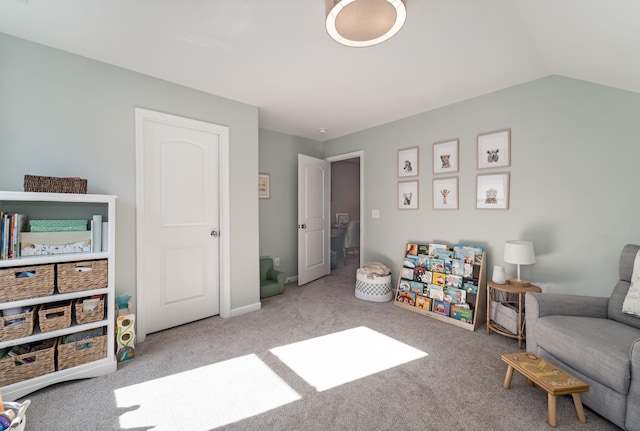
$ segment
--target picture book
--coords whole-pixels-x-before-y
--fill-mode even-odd
[[[413,275],[412,279],[415,281],[422,281],[422,276],[426,271],[426,269],[422,267],[416,267],[413,271]],[[407,278],[409,277],[404,277]]]
[[[441,300],[435,299],[434,298],[433,305],[433,312],[446,316],[449,316],[450,310],[450,303]]]
[[[434,284],[443,287],[446,285],[446,275],[443,273],[433,272],[432,277],[432,284]]]
[[[458,304],[461,303],[465,303],[466,299],[466,291],[457,288],[449,287],[445,289],[444,298],[445,301]]]
[[[457,259],[453,259],[451,262],[451,274],[454,275],[463,276],[464,274],[464,260]]]
[[[448,250],[448,246],[444,244],[440,244],[432,243],[433,244],[429,244],[429,255],[434,256],[434,253],[436,249],[441,249]]]
[[[401,271],[400,277],[402,278],[409,279],[413,279],[414,277],[414,270],[411,268],[409,268],[403,267]]]
[[[459,250],[465,250],[464,253],[470,255],[473,251],[474,260],[473,264],[480,265],[481,263],[483,250],[482,247],[474,245],[469,245],[456,244],[454,247],[454,252],[457,252]]]
[[[454,256],[454,252],[447,249],[437,248],[433,250],[433,257],[437,258],[446,259],[452,259]]]
[[[467,279],[463,279],[463,284],[462,288],[468,292],[469,293],[471,293],[476,294],[478,289],[478,282],[477,280]]]
[[[410,289],[410,280],[400,279],[398,286],[398,290],[409,291]]]
[[[418,253],[418,245],[416,244],[408,243],[406,246],[406,253],[404,253],[408,256],[416,256]]]
[[[456,275],[450,274],[446,276],[446,286],[449,287],[462,288],[463,284],[463,278],[464,277]]]
[[[452,304],[450,309],[451,317],[458,320],[469,323],[472,323],[473,319],[473,310],[470,309],[468,304]]]
[[[418,260],[417,255],[407,255],[404,260],[404,262],[403,266],[406,267],[411,268],[415,268],[417,265]]]
[[[417,265],[426,269],[428,269],[430,263],[431,257],[425,254],[418,254]]]
[[[444,299],[444,290],[442,286],[438,286],[433,284],[429,284],[431,285],[428,285],[428,296],[433,299],[445,300]]]
[[[431,259],[431,265],[429,269],[433,272],[444,272],[444,260],[435,258]]]
[[[425,270],[422,272],[420,272],[419,278],[414,276],[414,280],[419,281],[420,281],[427,284],[432,282],[432,272]]]
[[[418,254],[428,255],[429,253],[429,248],[428,244],[421,244],[419,245],[418,246]]]
[[[414,306],[415,306],[416,300],[416,294],[415,292],[405,291],[400,291],[400,289],[397,293],[396,297],[396,301],[408,304]]]
[[[464,266],[463,276],[466,278],[474,278],[474,266],[473,264],[465,263]]]
[[[417,293],[423,293],[424,289],[424,287],[423,283],[415,281],[410,281],[409,283],[410,287],[410,291]]]
[[[455,254],[455,258],[463,261],[468,264],[474,264],[475,260],[475,252],[473,249],[465,247],[460,247],[455,249],[454,250]]]
[[[416,295],[415,305],[418,309],[419,308],[430,311],[431,301],[431,299],[427,296],[419,294]]]

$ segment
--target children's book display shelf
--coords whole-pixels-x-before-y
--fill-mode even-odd
[[[394,301],[394,305],[413,312],[428,316],[467,330],[473,331],[486,324],[486,253],[478,246],[459,244],[453,245],[429,243],[410,243],[406,245]]]

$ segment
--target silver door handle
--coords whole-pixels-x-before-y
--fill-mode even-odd
[[[219,233],[217,231],[213,230],[214,231],[211,231],[210,235],[214,237],[218,237]]]
[[[303,225],[298,225],[298,228],[305,229],[306,229],[306,224],[301,224]]]

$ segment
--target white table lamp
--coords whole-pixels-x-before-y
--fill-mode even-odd
[[[530,282],[526,280],[522,280],[520,277],[520,265],[528,265],[536,263],[536,260],[534,252],[533,243],[529,241],[510,240],[505,243],[504,252],[504,263],[517,264],[517,280],[510,279],[509,283],[514,285],[523,286],[529,286]]]

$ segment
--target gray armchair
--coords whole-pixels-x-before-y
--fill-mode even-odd
[[[345,266],[347,263],[347,256],[350,251],[354,252],[359,251],[360,243],[360,221],[350,221],[347,226],[345,235],[344,240],[344,260]]]
[[[584,404],[623,429],[630,431],[640,431],[640,318],[622,312],[622,305],[629,289],[636,255],[640,249],[639,245],[626,245],[622,251],[619,264],[619,278],[610,297],[598,297],[545,293],[531,293],[526,295],[526,349],[537,354],[577,377],[590,385],[589,391],[582,394]]]

